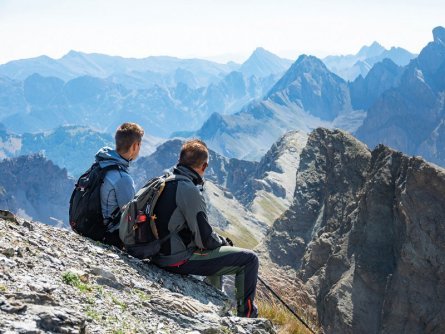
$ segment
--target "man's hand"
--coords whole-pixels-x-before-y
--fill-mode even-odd
[[[226,237],[225,240],[226,241],[228,245],[233,246],[234,246],[233,242],[230,238]]]

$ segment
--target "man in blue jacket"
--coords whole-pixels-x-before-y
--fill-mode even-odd
[[[171,272],[182,274],[191,274],[207,276],[235,275],[237,307],[238,316],[247,317],[257,317],[257,309],[254,302],[255,297],[259,263],[257,255],[249,250],[235,247],[231,247],[231,241],[222,237],[214,232],[208,221],[205,201],[198,186],[202,188],[203,182],[203,176],[208,165],[209,154],[206,144],[199,140],[186,141],[182,147],[178,164],[174,169],[173,174],[180,176],[176,180],[166,183],[165,187],[157,202],[154,212],[157,218],[156,222],[160,239],[171,233],[171,238],[162,244],[160,253],[154,257],[153,261],[158,265]]]
[[[123,206],[133,199],[135,192],[134,182],[128,171],[131,162],[138,157],[144,132],[141,126],[135,123],[122,123],[115,132],[115,142],[116,148],[104,147],[98,151],[95,158],[102,168],[112,165],[116,165],[120,168],[108,171],[105,176],[100,192],[102,213],[107,230],[104,242],[108,244],[114,245],[120,248],[122,244],[119,238],[119,221],[114,218]]]

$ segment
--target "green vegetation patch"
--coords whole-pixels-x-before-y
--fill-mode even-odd
[[[96,322],[100,322],[101,318],[102,320],[102,315],[92,306],[88,306],[85,311],[85,315],[89,318],[95,320]]]
[[[133,290],[134,294],[138,297],[141,302],[150,301],[151,297],[149,294],[141,290],[137,289]]]
[[[72,286],[77,288],[82,292],[89,292],[93,291],[93,289],[91,285],[87,283],[82,282],[78,274],[69,271],[62,273],[62,279],[64,283]]]
[[[124,302],[112,295],[111,298],[114,304],[117,305],[124,311],[128,309],[128,304]]]

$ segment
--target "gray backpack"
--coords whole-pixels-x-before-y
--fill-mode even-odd
[[[137,192],[133,200],[123,207],[120,222],[119,235],[125,246],[126,251],[134,257],[142,259],[149,258],[157,254],[160,250],[162,243],[171,238],[171,233],[160,240],[156,224],[157,217],[154,214],[154,208],[167,182],[185,178],[185,177],[171,174],[167,174],[162,176],[151,179]]]

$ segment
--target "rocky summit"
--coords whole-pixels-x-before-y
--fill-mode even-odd
[[[264,262],[270,261],[269,271],[276,270],[274,276],[306,292],[299,295],[299,302],[311,299],[321,325],[326,333],[445,333],[445,170],[416,157],[410,157],[382,145],[371,151],[363,144],[347,133],[337,130],[318,129],[311,133],[300,158],[293,204],[274,224],[271,232],[260,248]]]
[[[224,294],[196,278],[170,274],[148,263],[138,260],[107,246],[93,242],[69,231],[17,218],[5,211],[0,211],[0,273],[0,333],[190,333],[222,334],[227,333],[276,333],[268,319],[247,319],[230,316],[228,299]]]

